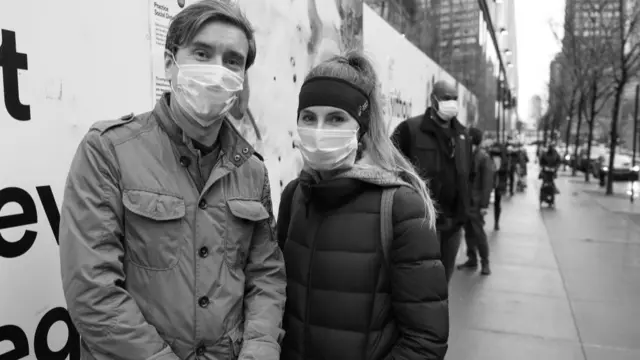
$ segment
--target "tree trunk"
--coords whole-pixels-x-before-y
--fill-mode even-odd
[[[591,156],[591,148],[593,137],[594,126],[596,114],[596,106],[598,85],[597,80],[593,80],[592,87],[592,92],[590,114],[588,120],[587,118],[588,124],[588,129],[587,152],[587,158],[590,162]],[[590,179],[590,171],[585,171],[585,182],[589,183]]]
[[[578,152],[578,148],[580,143],[580,134],[583,116],[583,111],[582,111],[584,104],[584,95],[581,93],[578,106],[578,119],[576,135],[575,140],[574,155],[577,159]],[[572,171],[572,176],[576,176],[577,172],[577,168],[575,166]],[[588,158],[587,161],[589,160]]]
[[[606,193],[608,195],[613,195],[613,174],[615,154],[616,149],[617,145],[617,129],[618,125],[619,109],[623,92],[624,90],[624,86],[626,83],[626,78],[627,77],[623,76],[623,81],[617,84],[615,92],[614,105],[612,110],[612,114],[610,136],[610,152],[607,176]]]

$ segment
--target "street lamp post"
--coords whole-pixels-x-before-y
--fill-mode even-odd
[[[502,73],[500,69],[496,82],[496,106],[497,104],[496,113],[496,138],[497,142],[501,142],[500,137],[501,126],[500,109],[500,104],[502,100],[501,97],[501,75]]]
[[[634,114],[634,125],[632,141],[633,142],[632,151],[632,178],[635,170],[640,176],[640,171],[636,171],[638,169],[636,166],[636,157],[638,138],[637,140],[638,134],[638,111],[640,91],[640,83],[636,87],[635,107]],[[635,183],[637,180],[632,179],[631,183],[630,198],[630,202],[633,203],[635,196]]]

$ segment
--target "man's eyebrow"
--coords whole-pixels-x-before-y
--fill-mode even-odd
[[[238,51],[232,50],[233,49],[229,49],[225,52],[228,53],[234,57],[240,58],[243,59],[245,58],[245,55]]]
[[[200,41],[195,41],[191,43],[190,47],[195,48],[204,48],[208,50],[213,50],[213,47],[210,45],[204,42]]]

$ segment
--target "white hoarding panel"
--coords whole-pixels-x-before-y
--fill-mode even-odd
[[[114,119],[129,113],[142,113],[151,109],[158,93],[167,88],[162,61],[167,20],[176,14],[184,0],[133,1],[129,0],[92,1],[82,0],[51,1],[43,0],[0,1],[0,4],[0,177],[0,359],[63,359],[70,353],[73,360],[78,358],[77,335],[69,322],[61,287],[57,237],[60,207],[68,168],[79,142],[91,124],[99,120]],[[277,210],[281,188],[297,175],[301,165],[297,150],[292,148],[297,106],[297,94],[306,73],[317,62],[352,45],[350,39],[361,39],[361,30],[352,24],[361,24],[362,8],[356,0],[331,1],[319,0],[238,0],[257,30],[258,57],[248,76],[252,91],[246,112],[241,108],[237,126],[265,157],[271,178],[274,206]]]

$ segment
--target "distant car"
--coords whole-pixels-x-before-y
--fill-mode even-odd
[[[627,155],[617,154],[614,159],[613,177],[613,181],[639,181],[640,165],[633,165],[631,157]],[[599,178],[601,187],[605,184],[607,175],[610,170],[608,164],[608,156],[602,157],[598,163],[599,166],[594,167],[593,175]]]

